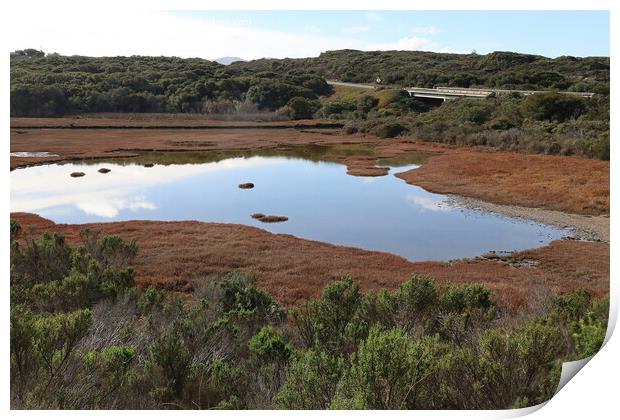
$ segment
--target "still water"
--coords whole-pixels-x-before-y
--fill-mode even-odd
[[[448,205],[445,196],[431,193],[406,183],[392,174],[417,167],[411,164],[392,168],[386,177],[356,177],[347,175],[345,165],[314,159],[272,155],[268,156],[224,157],[218,160],[199,163],[167,163],[145,168],[141,161],[50,164],[11,171],[11,211],[32,212],[59,223],[80,223],[143,219],[154,220],[193,220],[253,225],[275,233],[285,233],[308,239],[394,253],[413,261],[430,260],[445,260],[477,256],[489,251],[510,251],[538,247],[567,235],[567,231],[531,222],[503,217]],[[288,217],[288,222],[266,224],[251,218],[253,212]],[[238,183],[254,182],[254,189],[238,189]],[[84,172],[85,176],[78,178],[69,177],[71,172]],[[107,175],[97,172],[102,167],[112,169]]]

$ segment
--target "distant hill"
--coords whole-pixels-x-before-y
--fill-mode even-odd
[[[94,112],[217,112],[237,107],[236,102],[252,102],[261,110],[275,110],[287,104],[292,97],[300,97],[312,100],[331,92],[325,78],[355,83],[372,83],[379,76],[385,85],[431,87],[440,86],[512,89],[588,91],[604,95],[609,95],[610,57],[560,57],[553,59],[540,56],[507,52],[496,52],[485,55],[471,54],[448,54],[414,51],[368,51],[345,50],[324,52],[318,57],[295,59],[265,59],[245,61],[237,57],[223,57],[213,61],[195,58],[133,56],[129,57],[92,57],[49,54],[33,49],[12,52],[10,58],[11,116],[44,116]]]
[[[226,56],[227,57],[221,57],[214,60],[212,60],[216,62],[223,65],[228,65],[234,62],[244,62],[245,60],[241,59],[243,58]]]
[[[53,116],[71,113],[120,112],[226,113],[234,111],[247,100],[261,110],[275,110],[287,104],[292,97],[300,97],[312,100],[329,93],[331,89],[324,79],[315,74],[297,72],[293,74],[243,70],[200,58],[158,57],[141,56],[123,57],[102,57],[64,56],[57,54],[47,54],[34,49],[14,51],[10,57],[10,102],[11,116]],[[230,61],[239,59],[227,57]]]
[[[430,87],[440,86],[543,90],[551,89],[594,92],[601,94],[609,94],[610,57],[582,57],[562,56],[554,59],[536,55],[497,51],[486,55],[476,54],[456,54],[415,51],[374,51],[338,50],[323,52],[319,57],[292,59],[264,59],[235,63],[231,67],[244,71],[267,71],[276,73],[309,72],[317,74],[324,78],[356,83],[373,83],[378,76],[388,85]]]

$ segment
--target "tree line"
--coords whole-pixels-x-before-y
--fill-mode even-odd
[[[11,116],[56,116],[71,113],[123,112],[173,112],[177,113],[228,112],[240,109],[247,103],[251,104],[258,110],[272,111],[285,105],[293,97],[312,99],[330,93],[330,87],[322,77],[302,71],[279,73],[237,69],[199,58],[185,59],[173,57],[102,57],[62,56],[58,54],[47,54],[34,50],[24,50],[11,53]]]
[[[325,52],[314,58],[288,59],[265,59],[233,63],[232,67],[248,70],[268,70],[276,72],[285,72],[303,69],[319,74],[326,78],[356,83],[374,83],[378,77],[384,85],[429,87],[446,86],[470,88],[481,87],[503,89],[532,90],[547,90],[551,89],[575,91],[586,91],[609,95],[610,65],[610,57],[582,57],[564,56],[553,59],[536,55],[497,51],[485,55],[473,54],[457,54],[414,51],[374,51],[338,50]]]
[[[315,58],[295,59],[264,59],[234,63],[228,66],[197,58],[183,59],[175,57],[90,57],[49,54],[33,49],[11,52],[11,116],[52,116],[70,113],[121,112],[216,112],[220,110],[234,111],[247,101],[260,109],[273,111],[287,104],[294,98],[314,99],[331,93],[325,79],[333,78],[345,81],[371,83],[379,76],[386,85],[434,87],[438,85],[514,89],[589,91],[609,95],[609,57],[561,57],[554,59],[539,56],[506,52],[495,52],[487,55],[467,54],[451,54],[411,51],[366,52],[351,50],[329,51]]]

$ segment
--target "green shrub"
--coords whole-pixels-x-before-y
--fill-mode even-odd
[[[313,117],[314,113],[318,110],[319,106],[318,101],[314,100],[310,100],[305,98],[299,97],[293,97],[288,101],[287,105],[289,109],[289,114],[290,118],[295,120],[302,119],[308,119]]]
[[[225,277],[223,281],[220,285],[222,291],[221,304],[224,312],[241,311],[248,311],[257,315],[260,319],[264,319],[270,322],[281,322],[285,320],[286,314],[280,305],[275,301],[264,291],[254,286],[255,280],[253,276],[241,273],[231,273]]]
[[[458,122],[465,123],[472,123],[481,125],[487,122],[493,111],[493,104],[487,101],[479,100],[465,100],[461,99],[456,101],[454,114]]]
[[[461,286],[450,286],[443,294],[441,298],[441,305],[445,310],[453,312],[462,312],[469,309],[489,309],[492,304],[491,298],[492,292],[484,286],[479,284],[466,284]]]
[[[255,335],[249,340],[249,347],[252,353],[263,363],[276,362],[283,362],[288,360],[292,352],[291,346],[286,343],[282,339],[271,326],[265,326]]]
[[[329,408],[336,389],[336,385],[340,379],[344,366],[344,359],[326,353],[312,350],[303,350],[295,353],[286,371],[286,381],[274,401],[277,407],[282,409],[307,410],[320,410]]]
[[[386,138],[396,137],[406,131],[406,127],[399,123],[383,123],[376,126],[372,129],[371,133],[379,137]]]
[[[150,358],[154,365],[161,370],[164,381],[165,387],[171,389],[174,393],[175,397],[179,398],[182,396],[185,384],[190,371],[191,355],[184,341],[178,336],[174,334],[168,334],[156,340],[149,348]]]
[[[522,102],[521,111],[526,118],[542,121],[551,121],[562,122],[572,118],[576,118],[585,112],[586,106],[584,99],[570,95],[553,92],[543,92],[530,95]]]
[[[573,337],[576,347],[577,355],[580,359],[590,357],[597,353],[602,346],[606,335],[607,327],[606,319],[598,319],[594,314],[590,312],[586,316],[575,323],[573,327]]]
[[[398,409],[415,408],[416,394],[432,371],[433,357],[423,346],[414,343],[399,329],[383,330],[377,327],[372,327],[366,340],[362,341],[357,352],[353,354],[351,364],[338,384],[337,390],[331,408],[340,409]]]
[[[365,335],[366,324],[360,324],[359,312],[362,307],[363,297],[359,291],[359,287],[350,277],[334,282],[324,288],[321,299],[311,300],[293,313],[293,317],[302,339],[306,345],[334,353],[341,353],[355,343],[357,338]]]

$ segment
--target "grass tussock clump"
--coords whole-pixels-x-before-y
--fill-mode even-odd
[[[271,223],[284,222],[288,220],[288,217],[284,216],[267,215],[260,213],[255,213],[251,215],[251,217],[265,223]]]
[[[70,176],[75,178],[77,177],[81,177],[85,176],[85,173],[83,172],[72,172],[70,175]]]
[[[100,168],[98,171],[99,173],[106,174],[110,172],[111,172],[111,170],[107,168]]]
[[[254,188],[254,185],[255,184],[247,182],[249,183],[242,183],[237,186],[241,189],[250,189]]]

